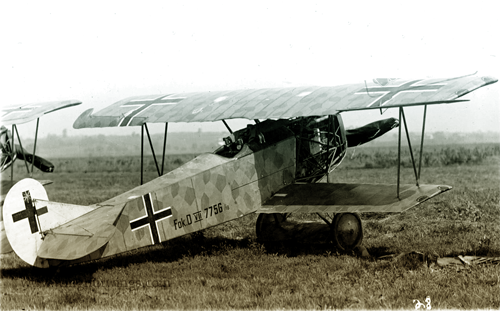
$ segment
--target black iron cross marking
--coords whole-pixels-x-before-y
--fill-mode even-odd
[[[149,193],[143,196],[143,201],[146,211],[147,215],[134,220],[130,222],[131,230],[133,231],[143,227],[149,225],[152,238],[153,244],[157,244],[161,242],[159,236],[159,234],[156,222],[167,218],[172,216],[171,206],[157,212],[154,212],[153,209],[151,196]]]
[[[25,210],[12,214],[13,222],[16,222],[26,218],[28,219],[32,234],[39,231],[37,220],[36,218],[41,215],[48,213],[48,210],[46,206],[41,208],[37,210],[35,205],[32,199],[29,191],[22,192],[25,206]]]
[[[421,92],[430,91],[435,91],[439,89],[445,85],[412,85],[417,83],[422,80],[414,80],[395,86],[388,86],[365,88],[360,90],[355,94],[362,94],[379,93],[381,92],[386,93],[369,105],[369,107],[378,102],[378,106],[382,106],[392,99],[398,94],[402,92],[417,91],[423,91]]]
[[[135,106],[139,106],[127,115],[119,122],[119,126],[123,127],[129,125],[132,119],[140,113],[148,108],[153,105],[173,105],[186,98],[184,97],[170,97],[172,95],[162,96],[153,100],[149,99],[143,100],[137,100],[128,102],[120,107]]]

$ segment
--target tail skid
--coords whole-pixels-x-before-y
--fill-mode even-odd
[[[20,258],[31,265],[39,266],[39,261],[37,264],[37,254],[44,240],[46,232],[93,210],[93,208],[88,206],[82,206],[48,201],[48,197],[43,185],[36,180],[30,178],[26,178],[15,184],[8,193],[5,199],[3,209],[3,217],[6,235],[13,249]]]

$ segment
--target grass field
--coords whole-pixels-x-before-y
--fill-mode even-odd
[[[296,243],[286,243],[269,246],[257,242],[254,230],[256,215],[250,215],[205,231],[166,242],[161,245],[142,249],[103,260],[52,270],[31,268],[14,254],[1,256],[1,310],[20,309],[103,310],[160,309],[414,309],[414,298],[423,302],[427,295],[431,297],[433,309],[500,309],[500,267],[496,265],[479,265],[461,269],[450,267],[440,268],[433,264],[438,257],[465,255],[500,256],[500,158],[496,155],[489,155],[474,163],[427,166],[423,168],[421,182],[452,185],[454,189],[403,213],[397,214],[361,214],[365,231],[363,244],[373,257],[361,258],[349,253],[338,253],[330,243],[301,245]],[[35,178],[54,180],[54,184],[46,187],[50,200],[79,204],[97,203],[139,185],[138,163],[126,158],[117,158],[106,164],[94,159],[66,159],[54,161],[60,172],[49,175],[38,173]],[[351,163],[349,159],[334,172],[334,182],[355,182],[396,183],[396,168],[368,168],[353,157]],[[173,156],[166,159],[170,169],[194,156]],[[413,183],[413,169],[402,168],[403,183]],[[411,253],[391,260],[378,260],[381,255]],[[153,179],[157,173],[149,166],[145,180]],[[20,177],[23,168],[18,162],[16,169]]]

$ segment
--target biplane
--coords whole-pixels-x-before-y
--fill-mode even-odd
[[[44,115],[58,110],[82,104],[77,100],[66,100],[64,101],[57,101],[1,107],[0,110],[1,115],[0,118],[0,152],[1,158],[0,163],[1,167],[0,172],[7,172],[10,166],[10,178],[5,178],[2,175],[1,184],[0,210],[1,210],[6,196],[11,187],[15,184],[14,177],[14,168],[13,164],[16,159],[23,160],[28,174],[33,177],[34,166],[43,172],[53,172],[55,166],[49,161],[36,155],[36,150],[39,125],[39,118]],[[33,149],[32,154],[23,148],[17,125],[29,122],[37,119]],[[3,212],[0,221],[0,254],[13,252],[6,235],[3,220]],[[47,185],[53,182],[47,180],[43,180],[39,182],[43,185]],[[12,131],[9,131],[5,126],[11,126]],[[15,136],[19,144],[15,144]]]
[[[161,165],[152,151],[159,177],[143,184],[143,167],[141,161],[141,185],[106,201],[88,207],[49,201],[43,186],[31,179],[25,179],[13,186],[6,197],[3,212],[6,231],[13,248],[21,259],[35,267],[53,267],[98,259],[156,244],[233,220],[257,212],[256,234],[259,239],[274,239],[267,228],[283,226],[291,213],[334,213],[329,223],[336,246],[341,249],[351,249],[362,243],[363,229],[358,212],[402,212],[452,188],[446,185],[429,185],[419,183],[421,162],[413,155],[404,111],[405,107],[424,106],[422,134],[425,130],[427,106],[437,104],[452,104],[464,101],[460,97],[481,87],[497,82],[495,77],[470,75],[453,78],[408,80],[394,79],[377,79],[364,83],[322,87],[305,87],[164,94],[127,98],[95,113],[90,109],[82,113],[74,123],[74,129],[141,126],[141,160],[145,135],[153,149],[147,123],[166,124]],[[415,184],[400,184],[400,165],[395,184],[332,183],[329,176],[341,163],[349,146],[356,146],[379,136],[398,126],[398,157],[401,157],[402,127],[406,131],[415,177]],[[222,121],[229,130],[223,144],[212,153],[203,154],[167,173],[163,173],[168,122],[207,122]],[[342,113],[367,109],[399,109],[399,118],[379,121],[358,129],[347,131],[343,126]],[[243,118],[256,122],[234,132],[228,125],[226,119]],[[420,160],[422,156],[424,138],[420,142]]]

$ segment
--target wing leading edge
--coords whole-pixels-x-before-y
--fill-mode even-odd
[[[283,118],[317,115],[327,115],[345,111],[457,102],[456,99],[481,87],[497,82],[496,78],[471,75],[456,78],[408,80],[393,79],[383,83],[377,82],[351,84],[327,87],[311,86],[306,87],[240,90],[140,96],[124,99],[95,113],[90,109],[81,114],[74,123],[73,128],[140,126],[145,123],[185,122],[195,122],[214,121],[237,118],[256,119]]]
[[[400,192],[399,199],[396,195],[396,185],[378,184],[316,183],[310,184],[291,184],[282,189],[262,205],[257,211],[257,213],[305,213],[328,212],[340,213],[351,212],[402,212],[452,188],[452,187],[444,185],[400,185]]]

